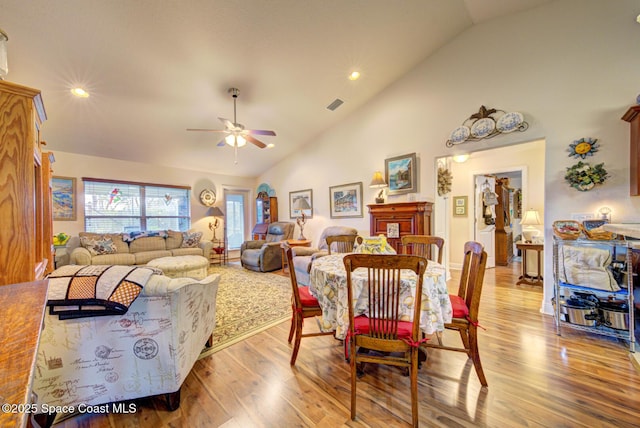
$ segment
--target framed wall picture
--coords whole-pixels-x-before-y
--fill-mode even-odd
[[[53,216],[53,221],[76,221],[76,178],[72,177],[66,177],[54,176],[52,179],[52,194]]]
[[[292,219],[300,217],[303,212],[307,218],[313,218],[313,210],[312,189],[304,190],[289,192],[289,200],[290,218]]]
[[[362,198],[363,186],[362,182],[356,182],[358,183],[353,183],[330,187],[330,218],[363,217],[363,202]]]
[[[456,216],[467,216],[467,207],[468,197],[466,196],[455,196],[451,199],[453,199],[453,215]]]
[[[387,195],[396,195],[408,193],[415,193],[418,191],[417,166],[417,158],[415,153],[390,158],[385,160],[385,176],[388,187]]]

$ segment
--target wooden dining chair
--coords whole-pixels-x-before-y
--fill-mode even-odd
[[[410,254],[422,256],[428,259],[435,260],[440,264],[442,264],[444,241],[444,239],[436,236],[426,235],[404,235],[401,239],[404,254]],[[437,250],[437,261],[433,254],[434,246]]]
[[[354,246],[357,238],[360,238],[356,235],[335,235],[331,236],[327,236],[326,239],[328,251],[328,254],[344,253],[348,253],[353,252]]]
[[[303,323],[304,319],[322,315],[322,310],[317,299],[310,293],[308,286],[299,287],[296,278],[295,269],[289,269],[290,280],[292,287],[292,317],[288,343],[291,343],[295,333],[295,340],[291,358],[290,365],[295,365],[302,337],[309,337],[327,335],[333,335],[335,332],[319,332],[303,334]],[[290,266],[293,266],[292,261],[293,257],[292,248],[287,246],[285,252],[285,256]]]
[[[412,416],[413,427],[418,427],[418,404],[417,389],[418,347],[427,339],[422,339],[419,325],[423,282],[423,276],[428,262],[424,257],[408,255],[352,254],[348,254],[343,258],[346,271],[349,318],[349,331],[345,342],[349,357],[351,373],[351,419],[356,420],[356,386],[359,366],[368,362],[403,367],[409,370],[410,380]],[[367,289],[368,297],[367,315],[355,316],[352,271],[364,267],[367,271],[367,279],[364,285]],[[412,302],[400,301],[401,281],[400,273],[402,269],[411,270],[416,274],[415,295]],[[401,305],[413,305],[413,314],[412,321],[400,320]]]
[[[477,341],[479,307],[487,258],[487,254],[484,250],[483,245],[477,242],[471,241],[465,243],[463,266],[457,295],[449,295],[453,311],[453,317],[451,322],[445,324],[445,328],[458,331],[462,341],[463,347],[444,346],[439,336],[437,344],[430,342],[424,346],[460,352],[465,352],[473,362],[478,377],[482,386],[486,387],[488,384],[482,368]]]

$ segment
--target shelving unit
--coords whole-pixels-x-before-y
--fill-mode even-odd
[[[583,239],[571,240],[564,240],[554,236],[553,251],[553,258],[555,317],[557,333],[560,337],[562,327],[568,327],[574,329],[625,340],[629,342],[630,352],[635,352],[634,315],[633,270],[632,254],[633,248],[640,245],[640,241],[608,240],[587,240]],[[609,291],[597,288],[566,283],[560,280],[560,250],[563,246],[586,247],[594,247],[608,250],[612,255],[612,260],[620,262],[623,257],[625,269],[622,273],[626,284],[618,282],[621,289],[617,291]],[[562,291],[591,293],[599,297],[611,296],[616,299],[626,301],[628,308],[628,330],[622,330],[614,329],[604,325],[598,320],[595,326],[588,326],[569,322],[561,318],[561,298],[569,298]]]

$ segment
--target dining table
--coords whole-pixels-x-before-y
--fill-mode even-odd
[[[349,327],[349,319],[346,270],[344,264],[343,259],[348,253],[326,255],[316,259],[311,266],[309,290],[313,296],[317,298],[322,310],[322,319],[319,324],[322,331],[335,331],[336,339],[345,340]],[[420,327],[424,334],[429,335],[444,330],[444,324],[452,321],[452,308],[447,289],[445,267],[438,263],[429,259],[423,279],[422,302],[420,316]],[[401,275],[401,317],[412,320],[414,311],[412,303],[415,296],[417,276],[412,270],[402,270]],[[353,296],[355,315],[366,315],[367,307],[367,268],[357,268],[352,273]]]

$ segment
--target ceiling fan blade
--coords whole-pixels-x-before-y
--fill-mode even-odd
[[[268,130],[245,130],[246,133],[255,135],[259,135],[276,136],[276,134],[274,131]]]
[[[187,129],[187,131],[196,131],[213,132],[228,132],[227,130],[223,130],[207,129]]]
[[[261,148],[265,148],[266,146],[266,144],[248,134],[247,134],[243,136],[246,140]]]

